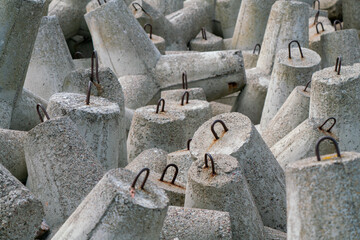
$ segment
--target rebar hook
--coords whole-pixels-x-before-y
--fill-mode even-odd
[[[259,49],[258,52],[258,56],[260,54],[261,50],[261,45],[260,44],[256,44],[253,51],[253,54],[255,54],[257,48]]]
[[[303,91],[306,92],[306,91],[310,84],[312,80],[308,81],[308,82],[305,87]]]
[[[145,168],[141,170],[136,177],[133,182],[131,186],[131,189],[135,189],[136,184],[138,179],[142,173],[146,171],[146,174],[143,182],[140,188],[140,189],[144,189],[144,186],[148,178],[150,171],[150,169],[149,168]]]
[[[190,151],[190,144],[192,140],[193,139],[189,139],[187,142],[187,150]]]
[[[186,97],[186,104],[190,103],[189,102],[189,92],[187,91],[185,91],[182,97],[181,104],[181,106],[184,106],[185,95]]]
[[[187,72],[186,71],[182,73],[182,81],[183,89],[188,89],[188,85]]]
[[[229,131],[228,130],[228,129],[225,124],[222,120],[216,120],[211,126],[211,130],[216,140],[220,139],[219,138],[217,134],[214,129],[214,127],[216,123],[220,123],[223,127],[225,132]]]
[[[207,37],[205,28],[201,28],[202,36],[203,39],[206,40],[207,40]]]
[[[289,55],[289,59],[291,59],[291,44],[293,43],[297,43],[301,56],[301,58],[304,58],[302,50],[300,44],[297,40],[294,40],[290,42],[288,46]]]
[[[317,161],[321,161],[320,153],[319,150],[319,146],[321,142],[325,140],[329,140],[332,141],[335,147],[337,155],[337,157],[341,158],[340,150],[337,142],[335,139],[329,136],[325,136],[325,137],[320,138],[317,143],[316,146],[315,151],[317,159]]]
[[[334,28],[336,32],[337,30],[337,24],[341,25],[340,26],[340,30],[343,30],[343,25],[342,27],[341,21],[337,20],[335,20],[334,23]]]
[[[44,114],[44,116],[48,119],[46,120],[50,120],[50,118],[45,108],[39,103],[38,103],[36,107],[37,111],[38,114],[41,122],[44,122],[44,120],[40,112],[40,108]]]
[[[148,24],[145,24],[143,28],[144,28],[144,29],[146,33],[146,29],[149,25],[150,29],[150,33],[149,31],[150,37],[151,40],[152,38],[152,29],[153,29],[151,24],[150,23],[146,23]]]
[[[174,167],[175,169],[175,173],[173,178],[171,182],[171,184],[175,184],[175,181],[177,177],[179,169],[178,169],[177,165],[173,164],[168,164],[164,170],[161,176],[160,181],[164,181],[164,178],[167,171],[169,167]]]
[[[97,83],[100,84],[99,73],[99,68],[98,55],[96,50],[94,50],[92,54],[91,61],[91,72],[90,81],[93,82],[94,82],[94,59],[96,62],[96,75]]]
[[[340,56],[338,57],[337,57],[335,66],[335,70],[339,76],[341,72],[342,60]]]
[[[212,156],[208,153],[206,153],[205,156],[205,168],[206,168],[210,167],[208,165],[208,158],[210,159],[212,166],[212,175],[216,175],[214,161]]]
[[[165,104],[165,100],[162,98],[160,98],[157,104],[156,114],[157,113],[158,115],[161,103],[163,103],[162,106],[161,112],[164,112]]]
[[[327,119],[319,128],[320,130],[324,130],[321,128],[324,127],[327,122],[331,120],[333,120],[333,124],[331,126],[328,130],[325,131],[327,132],[331,132],[331,129],[335,126],[336,122],[336,119],[333,117],[331,117]]]
[[[321,25],[323,33],[325,30],[322,22],[318,22],[316,25],[316,30],[318,35],[320,33],[318,29],[318,25]]]

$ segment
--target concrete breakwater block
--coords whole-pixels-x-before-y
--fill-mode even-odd
[[[0,215],[1,222],[0,227],[0,239],[34,239],[36,233],[40,227],[44,214],[43,206],[39,200],[20,182],[2,165],[0,164]]]
[[[220,23],[222,35],[223,38],[232,38],[237,20],[238,15],[242,1],[243,0],[218,0],[220,1],[216,1],[215,14],[215,19],[217,19]]]
[[[162,91],[161,94],[161,98],[163,98],[166,102],[171,101],[181,102],[181,100],[183,96],[185,91],[189,92],[189,99],[199,100],[206,101],[206,96],[203,89],[201,88],[190,88],[188,89],[179,89]]]
[[[178,167],[177,181],[181,183],[181,185],[186,186],[187,181],[187,177],[188,171],[194,161],[194,159],[191,154],[188,148],[174,152],[170,153],[167,156],[167,164],[176,164]],[[176,173],[175,172],[172,168],[168,170],[170,176]],[[191,138],[188,142],[188,147],[190,147]]]
[[[216,154],[226,154],[236,158],[243,170],[258,210],[265,225],[277,229],[286,230],[286,204],[285,181],[284,173],[274,156],[250,120],[245,116],[239,113],[222,114],[212,118],[203,124],[194,134],[190,149],[191,154],[197,158],[202,158],[205,153]]]
[[[155,173],[160,175],[167,165],[167,152],[161,149],[153,148],[145,150],[141,153],[126,166],[125,168],[131,171],[136,173],[140,171],[144,168],[149,168],[152,173]]]
[[[342,5],[344,24],[344,28],[347,29],[357,29],[360,38],[360,2],[358,1],[346,0],[342,0]]]
[[[113,169],[106,173],[105,175],[86,197],[75,211],[61,227],[53,239],[79,239],[79,240],[92,239],[158,239],[161,231],[168,207],[168,199],[164,191],[149,180],[147,180],[149,172],[145,172],[145,177],[140,177],[128,170],[122,169]],[[150,171],[146,168],[145,171]]]
[[[313,23],[311,27],[309,27],[309,49],[310,49],[316,52],[321,56],[323,55],[322,50],[322,45],[321,36],[326,33],[333,32],[335,31],[334,28],[330,22],[327,18],[319,17],[318,23],[314,24]],[[326,21],[322,20],[326,18]]]
[[[100,163],[96,158],[94,154],[88,146],[73,122],[68,117],[49,120],[40,124],[30,131],[24,141],[24,148],[27,168],[31,184],[29,188],[34,195],[41,201],[44,207],[45,217],[47,222],[52,229],[59,227],[71,214],[101,178],[104,171]]]
[[[360,220],[358,211],[360,203],[359,185],[360,179],[359,165],[360,163],[360,154],[356,152],[340,152],[336,142],[333,138],[324,137],[318,141],[315,150],[317,157],[307,158],[289,165],[286,171],[287,199],[288,209],[288,230],[287,234],[289,239],[318,239],[330,237],[336,239],[356,239],[360,234]],[[319,153],[320,143],[325,140],[331,140],[334,144],[336,148],[336,154],[321,156]]]
[[[196,208],[223,211],[229,212],[231,221],[231,226],[232,234],[234,239],[264,239],[263,224],[245,177],[236,158],[227,155],[215,154],[211,155],[207,154],[205,157],[201,157],[193,163],[188,173],[188,180],[186,189],[185,204],[184,206],[188,208]]]
[[[212,113],[212,117],[225,113],[230,113],[232,108],[232,106],[230,105],[217,102],[210,102],[211,111]]]
[[[190,49],[196,51],[200,52],[217,51],[224,50],[224,48],[223,39],[207,31],[206,31],[204,27],[199,34],[194,39],[190,41]]]
[[[210,240],[221,239],[226,239],[228,240],[233,239],[232,236],[230,216],[228,212],[204,209],[188,208],[178,207],[174,206],[170,206],[167,213],[161,233],[160,239],[164,240],[171,239],[206,239]]]

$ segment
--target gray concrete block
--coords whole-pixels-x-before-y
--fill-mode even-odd
[[[360,2],[355,0],[342,0],[342,7],[344,23],[344,28],[347,29],[357,29],[359,34],[360,34]]]
[[[60,27],[58,19],[54,16],[46,16],[48,17],[43,17],[39,29],[35,43],[25,81],[24,87],[33,93],[47,100],[54,94],[62,91],[62,87],[64,79],[71,71],[75,70],[75,66],[72,59],[71,55]]]
[[[1,221],[0,228],[0,239],[5,240],[14,239],[18,240],[23,239],[34,239],[35,235],[41,224],[44,214],[43,208],[41,202],[22,184],[3,166],[0,163],[0,184],[1,188],[0,195],[0,217]]]
[[[199,240],[232,239],[232,235],[231,226],[230,216],[228,212],[219,211],[203,209],[189,208],[170,206],[167,213],[161,233],[160,239],[164,240],[167,239],[180,239]]]
[[[176,180],[182,184],[180,185],[186,186],[187,182],[187,177],[188,171],[194,161],[194,159],[188,149],[184,149],[175,152],[169,153],[167,156],[167,164],[174,164],[178,166],[178,170],[179,170]],[[171,167],[168,171],[170,176],[172,176],[175,172],[176,171],[172,168]]]
[[[320,17],[319,18],[319,22],[323,23],[321,24],[323,25],[318,25],[316,29],[316,24],[311,23],[309,27],[309,49],[310,49],[316,52],[321,56],[323,55],[322,50],[322,46],[321,35],[325,34],[326,33],[333,32],[335,31],[333,26],[328,18]],[[314,20],[310,21],[312,20],[310,18],[309,22],[313,22]],[[321,27],[323,26],[324,28]]]
[[[65,239],[77,239],[81,240],[90,239],[128,239],[158,239],[161,231],[168,207],[168,199],[164,191],[149,180],[145,184],[144,189],[140,189],[140,184],[144,181],[142,177],[139,178],[135,188],[130,187],[137,174],[125,169],[113,169],[106,174],[86,197],[79,206],[58,231],[52,240]]]
[[[183,8],[184,6],[184,1],[180,0],[149,0],[148,2],[155,8],[159,10],[161,14],[162,14],[165,16],[172,13],[177,11]]]
[[[199,157],[192,165],[188,173],[188,180],[186,190],[185,203],[185,207],[192,208],[198,208],[230,212],[232,234],[234,239],[264,239],[263,225],[261,218],[257,209],[245,176],[240,164],[236,158],[227,155],[217,154],[212,154],[213,161],[208,161],[207,168],[205,164],[204,156]]]
[[[44,12],[45,0],[28,0],[30,1],[16,0],[12,1],[2,0],[0,3],[0,22],[2,26],[0,41],[1,42],[0,51],[0,71],[2,74],[0,81],[1,94],[0,99],[0,128],[9,128],[10,126],[13,108],[20,96],[22,91],[27,69],[30,61],[31,55],[39,25]]]
[[[259,56],[259,54],[254,53],[254,50],[243,50],[242,52],[244,59],[244,61],[245,69],[249,69],[254,68],[256,67]]]
[[[144,168],[149,168],[152,173],[161,174],[167,165],[167,152],[161,149],[156,148],[152,148],[146,150],[141,153],[126,166],[125,168],[131,171],[136,173],[140,171]]]
[[[225,113],[230,113],[232,108],[232,106],[230,105],[224,104],[217,102],[210,102],[211,112],[212,117]]]
[[[223,35],[224,38],[232,38],[237,20],[242,0],[218,0],[220,1],[216,1],[215,16],[215,20],[216,19],[220,22],[221,28]]]
[[[182,97],[185,91],[188,91],[189,93],[189,99],[191,100],[193,99],[198,100],[202,100],[206,101],[206,96],[203,89],[201,88],[192,88],[188,89],[179,89],[163,91],[161,93],[161,98],[163,98],[166,102],[171,101],[181,102]]]
[[[190,42],[190,50],[192,50],[200,52],[219,51],[224,49],[223,39],[205,30],[204,29],[205,35],[203,35],[202,31],[192,40]]]
[[[68,118],[59,118],[50,120],[38,125],[29,132],[24,142],[24,148],[27,168],[31,184],[30,191],[43,203],[46,220],[51,228],[55,229],[61,225],[71,214],[100,179],[103,175],[103,169],[100,163],[90,149],[72,121]]]
[[[287,238],[287,234],[284,232],[274,229],[264,226],[265,239],[270,240],[286,240]]]
[[[360,154],[355,152],[341,152],[341,159],[334,154],[323,156],[321,162],[314,157],[302,160],[289,165],[286,171],[287,198],[288,210],[288,239],[323,239],[327,238],[338,239],[357,239],[360,234],[360,221],[358,212],[360,201],[360,195],[358,189],[360,178],[359,172]]]
[[[258,210],[265,225],[277,229],[285,230],[286,226],[286,208],[285,179],[283,171],[268,147],[249,119],[245,116],[239,113],[229,113],[216,116],[206,122],[195,132],[191,145],[190,151],[193,156],[201,159],[207,151],[211,154],[226,154],[235,157],[244,171],[244,174],[248,182]],[[211,130],[211,127],[215,120],[222,120],[229,130],[225,132],[223,126],[219,123],[215,125],[214,129],[220,139],[216,139]]]

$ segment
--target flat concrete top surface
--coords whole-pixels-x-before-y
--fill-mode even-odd
[[[153,105],[151,106],[147,106],[140,108],[135,111],[134,118],[138,115],[139,117],[139,115],[148,121],[152,122],[161,123],[166,123],[179,120],[184,120],[185,118],[185,114],[181,112],[170,109],[169,108],[167,104],[165,104],[165,108],[164,112],[161,112],[162,106],[159,107],[159,111],[160,112],[156,113],[156,109],[157,107]]]
[[[282,49],[277,53],[276,58],[279,59],[279,63],[287,66],[299,68],[303,68],[312,67],[315,65],[320,64],[321,59],[320,55],[313,51],[309,49],[305,48],[301,48],[304,57],[302,58],[298,47],[296,43],[293,43],[291,49],[291,60],[289,57],[289,53],[288,49]]]
[[[342,66],[341,69],[341,73],[339,76],[335,70],[335,67],[331,67],[318,71],[313,74],[312,79],[313,83],[315,81],[330,85],[335,85],[344,83],[348,81],[360,80],[360,63],[349,66]]]
[[[191,41],[192,44],[196,43],[197,44],[202,44],[207,45],[216,43],[223,40],[222,39],[222,38],[215,35],[207,31],[206,32],[206,36],[207,40],[203,39],[202,33],[200,30],[200,33],[192,40]]]
[[[152,36],[151,41],[155,44],[165,42],[164,38],[161,37],[154,34],[152,34]],[[150,34],[147,34],[149,37],[150,39]]]
[[[306,86],[297,86],[296,89],[298,94],[299,94],[305,97],[309,97],[310,98],[311,89],[309,86],[306,90],[306,92],[304,91],[305,87]]]

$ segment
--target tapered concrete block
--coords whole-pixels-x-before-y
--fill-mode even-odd
[[[152,42],[162,55],[165,55],[166,45],[166,43],[165,39],[159,36],[152,34],[151,33],[151,40]],[[148,35],[149,36],[150,38],[150,35]]]
[[[305,86],[299,86],[294,88],[294,89],[272,120],[269,123],[267,128],[261,134],[264,140],[269,147],[271,147],[283,138],[294,129],[309,117],[309,113],[310,95],[311,89],[307,87],[305,92]]]
[[[290,48],[291,52],[291,55],[289,55],[288,49],[283,49],[278,52],[267,93],[260,123],[261,129],[263,132],[268,126],[268,124],[273,118],[296,86],[301,85],[306,85],[311,80],[312,74],[320,69],[321,57],[315,52],[306,48],[299,49],[295,48]]]
[[[150,0],[149,3],[150,4],[155,8],[157,9],[165,16],[172,13],[177,11],[183,8],[184,6],[184,2],[180,0]]]
[[[232,106],[230,105],[220,103],[216,102],[210,102],[211,111],[212,113],[212,117],[225,113],[230,113],[232,108]]]
[[[135,173],[139,172],[140,171],[144,168],[149,168],[152,173],[161,174],[162,174],[162,171],[166,168],[167,164],[167,152],[161,149],[156,148],[152,148],[146,150],[141,153],[125,167],[127,169]]]
[[[10,126],[13,108],[20,96],[22,91],[27,69],[30,61],[31,55],[39,25],[44,12],[45,0],[28,0],[30,1],[18,0],[12,1],[2,0],[0,3],[1,7],[0,12],[0,23],[2,27],[0,40],[1,44],[0,49],[0,71],[2,74],[0,81],[1,94],[0,99],[0,128],[9,128]]]
[[[161,233],[160,239],[198,239],[207,239],[211,240],[220,239],[225,239],[229,240],[232,239],[232,235],[231,226],[230,216],[228,212],[211,210],[204,209],[188,208],[170,206],[167,213]]]
[[[215,20],[216,19],[220,22],[221,28],[223,34],[223,38],[232,38],[237,20],[242,0],[219,0],[221,1],[216,1],[215,16]]]
[[[251,0],[242,0],[239,13],[237,19],[234,32],[232,39],[231,47],[236,49],[247,50],[253,49],[254,45],[258,43],[261,44],[263,41],[264,36],[266,27],[269,17],[272,5],[274,4],[276,0],[259,0],[255,1]]]
[[[39,29],[32,54],[25,82],[24,87],[33,93],[47,100],[54,94],[62,91],[62,87],[65,77],[72,71],[76,69],[61,29],[58,20],[55,16],[46,16],[48,17],[43,17]]]
[[[203,156],[193,163],[188,173],[188,181],[186,190],[185,207],[215,210],[229,212],[231,221],[232,234],[234,239],[264,239],[263,225],[261,218],[257,209],[245,176],[236,158],[227,155],[213,154],[213,159],[206,165]],[[224,201],[225,195],[228,201]]]
[[[165,106],[165,110],[161,111],[160,106],[157,114],[156,111],[156,106],[145,106],[147,107],[140,108],[135,111],[129,134],[127,144],[128,161],[130,162],[142,152],[147,149],[154,148],[159,148],[169,152],[175,151],[182,148],[184,144],[190,137],[186,135],[183,129],[185,125],[185,119],[186,117],[184,112],[177,111]]]
[[[352,0],[354,1],[348,0],[342,0],[342,7],[344,23],[344,28],[349,29],[357,29],[360,36],[360,2],[357,0]]]
[[[135,187],[131,187],[136,174],[124,169],[113,169],[107,173],[86,197],[79,206],[63,225],[56,234],[53,239],[80,239],[78,240],[92,239],[158,239],[161,231],[168,207],[168,199],[164,191],[149,180],[145,184],[144,189],[139,188],[143,178],[139,178]]]
[[[201,88],[191,88],[189,89],[179,89],[163,91],[161,93],[161,98],[162,98],[166,101],[172,101],[181,102],[182,96],[183,96],[185,91],[189,92],[189,99],[201,100],[206,101],[206,96],[204,90]]]
[[[277,161],[249,119],[245,116],[239,113],[229,113],[216,116],[205,122],[195,133],[191,145],[190,151],[193,156],[201,159],[207,151],[212,154],[225,154],[230,155],[236,158],[244,172],[257,207],[265,225],[277,229],[286,229],[286,202],[284,173]],[[229,131],[224,131],[223,125],[217,122],[214,127],[214,131],[219,139],[217,139],[211,130],[215,120],[222,120]]]
[[[24,148],[27,168],[31,183],[30,190],[42,203],[44,207],[45,216],[47,222],[52,229],[59,227],[71,214],[77,207],[83,199],[103,176],[103,169],[100,163],[88,146],[73,122],[68,118],[57,118],[40,124],[31,130],[24,141]]]
[[[23,89],[22,93],[13,110],[10,128],[11,129],[23,131],[28,131],[40,123],[40,119],[36,110],[36,105],[39,103],[46,108],[47,104],[47,101],[27,90]]]
[[[0,199],[0,217],[1,221],[0,230],[0,239],[34,239],[44,216],[43,208],[41,202],[22,184],[2,165],[0,163],[0,184],[1,188]]]
[[[343,18],[343,0],[320,0],[320,5],[321,9],[327,11],[330,19],[334,20]]]
[[[316,52],[321,56],[323,55],[322,50],[322,46],[321,35],[326,34],[324,33],[335,32],[334,28],[330,22],[329,19],[325,18],[319,17],[319,22],[321,22],[321,24],[314,24],[312,23],[309,28],[309,49],[310,49]],[[310,21],[308,22],[312,22],[314,21]],[[326,21],[323,20],[326,19]]]
[[[98,97],[91,97],[89,106],[86,103],[86,95],[73,93],[59,93],[54,95],[50,98],[47,110],[51,118],[67,116],[75,123],[79,131],[86,141],[88,145],[93,151],[105,170],[108,170],[120,167],[124,167],[127,165],[125,136],[123,135],[126,131],[120,131],[121,126],[120,121],[121,116],[119,106],[115,103],[110,102],[106,99]],[[126,152],[120,152],[121,150]]]
[[[188,171],[194,161],[194,159],[188,149],[184,149],[175,152],[169,153],[167,156],[167,164],[174,164],[178,166],[178,170],[177,181],[180,182],[180,185],[186,186],[187,182],[187,177]],[[171,177],[174,173],[175,175],[175,170],[171,167],[168,171]]]
[[[341,152],[341,159],[335,155],[329,155],[323,156],[321,161],[314,157],[299,161],[288,166],[286,173],[287,196],[288,212],[288,229],[287,233],[289,239],[323,239],[327,238],[340,239],[356,239],[360,234],[360,223],[358,210],[360,201],[360,195],[358,189],[358,185],[360,181],[359,174],[360,154],[355,152]]]
[[[287,234],[284,232],[274,229],[264,226],[265,239],[272,240],[286,240],[287,238]]]
[[[217,51],[224,50],[224,48],[223,39],[211,33],[204,30],[204,32],[200,32],[194,39],[190,41],[190,49],[196,51],[200,52]]]
[[[259,56],[254,50],[244,50],[246,51],[242,51],[243,57],[244,57],[244,61],[245,69],[249,69],[254,68],[256,67]]]
[[[2,150],[0,153],[0,162],[6,169],[10,171],[12,175],[22,182],[26,182],[27,176],[27,171],[23,146],[23,142],[28,132],[10,130],[4,129],[0,129],[0,145],[2,146]]]
[[[346,30],[339,30],[334,32],[328,33],[321,35],[322,49],[322,68],[326,68],[334,65],[337,57],[340,56],[342,57],[342,65],[351,65],[355,63],[360,63],[360,42],[359,38],[358,33],[355,29],[348,29]]]

